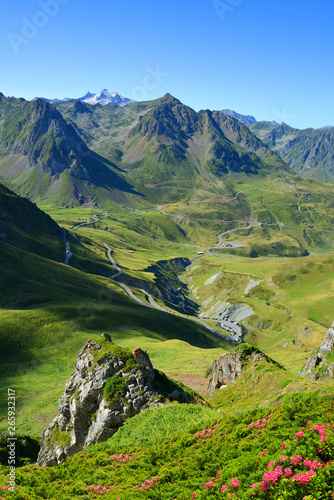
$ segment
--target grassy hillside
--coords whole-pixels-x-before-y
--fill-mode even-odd
[[[274,259],[266,258],[249,259],[240,257],[233,258],[203,258],[197,263],[196,261],[184,277],[191,288],[192,296],[201,306],[201,316],[219,317],[227,312],[232,319],[241,319],[248,331],[245,339],[259,347],[285,366],[297,373],[312,350],[320,344],[332,322],[331,304],[334,281],[334,263],[332,254],[328,256],[313,256],[295,259],[279,258]]]
[[[236,378],[236,384],[231,384],[213,392],[207,399],[212,407],[217,409],[222,408],[227,415],[238,417],[246,412],[258,408],[272,408],[287,404],[302,403],[310,398],[323,397],[328,397],[328,401],[333,397],[334,385],[333,381],[321,382],[315,382],[306,378],[301,377],[284,368],[271,358],[269,357],[260,361],[243,363],[242,374]],[[253,346],[248,344],[240,344],[235,350],[235,352],[241,352],[249,356],[253,353],[262,352]],[[211,374],[209,370],[206,375],[210,378]]]
[[[49,258],[58,261],[63,261],[65,256],[65,251],[61,236],[61,231],[59,227],[50,217],[40,210],[32,202],[18,196],[0,184],[0,252],[3,252],[7,245],[11,245],[18,249],[32,252],[40,256]]]
[[[199,365],[203,373],[212,355],[202,357],[202,350],[214,350],[224,343],[200,325],[183,318],[139,305],[109,279],[113,272],[101,242],[106,240],[115,250],[119,245],[106,230],[103,222],[99,223],[93,240],[83,227],[80,234],[66,232],[72,254],[69,267],[62,263],[65,257],[65,247],[59,226],[47,215],[30,202],[1,187],[0,206],[1,241],[0,247],[1,259],[0,329],[1,343],[1,388],[15,387],[17,392],[17,430],[39,436],[57,407],[57,400],[63,391],[63,386],[73,368],[73,356],[89,337],[97,341],[105,330],[134,350],[139,340],[143,347],[154,342],[163,346],[165,362],[173,372],[178,372],[178,363],[171,363],[176,347],[174,342],[180,342],[184,350],[184,361],[200,358]],[[132,258],[132,268],[145,270],[149,263],[155,263],[158,256],[165,257],[164,247],[169,248],[169,255],[177,256],[182,243],[188,240],[173,222],[168,217],[145,212],[142,230],[142,261]],[[134,223],[118,248],[117,258],[123,253],[122,266],[131,261],[127,256],[127,250],[136,232]],[[160,246],[154,255],[148,242],[157,225],[163,221]],[[72,227],[71,218],[90,214],[84,212],[68,211],[67,217],[59,217],[64,226]],[[6,403],[3,389],[1,405],[1,429],[6,430]],[[116,234],[121,226],[117,223],[115,229]],[[157,358],[161,354],[160,346],[157,351]]]
[[[297,372],[313,348],[317,347],[326,332],[326,328],[316,323],[331,324],[330,305],[333,273],[331,256],[311,256],[298,259],[227,257],[198,257],[197,252],[217,243],[217,235],[225,228],[245,227],[243,223],[223,223],[181,219],[162,214],[159,210],[125,210],[102,213],[94,224],[80,227],[75,231],[69,230],[77,223],[92,219],[93,209],[62,209],[48,207],[50,214],[68,230],[67,236],[73,255],[69,266],[10,246],[6,243],[2,244],[3,261],[10,271],[3,274],[2,291],[1,333],[4,349],[2,386],[13,384],[17,388],[21,411],[18,417],[18,428],[38,436],[53,414],[64,384],[72,369],[73,355],[89,337],[96,341],[103,331],[111,331],[111,335],[122,345],[133,349],[139,345],[150,352],[156,367],[202,391],[206,389],[204,375],[211,361],[230,346],[212,335],[197,323],[140,306],[108,279],[114,272],[107,260],[103,241],[111,247],[113,257],[124,273],[147,284],[154,284],[157,276],[149,269],[159,261],[185,257],[193,261],[192,268],[179,278],[191,287],[190,298],[201,306],[201,316],[218,314],[221,302],[242,303],[255,312],[243,321],[248,331],[246,339],[262,348],[285,366]],[[261,242],[262,228],[256,227],[252,230],[235,233],[245,245]],[[245,293],[246,288],[252,280],[261,282]],[[204,283],[218,273],[222,273],[210,284]],[[143,293],[133,288],[138,297],[145,299]],[[37,403],[39,408],[38,416],[33,415]],[[64,252],[64,243],[59,239],[58,244]],[[63,352],[57,351],[61,343]],[[313,293],[315,285],[318,295]]]
[[[334,472],[332,460],[333,432],[333,406],[326,398],[308,397],[307,401],[274,409],[261,409],[246,413],[237,418],[211,413],[201,410],[191,405],[184,407],[176,406],[148,411],[134,418],[108,442],[89,448],[55,468],[24,467],[16,471],[17,491],[13,493],[7,490],[8,483],[2,479],[3,497],[21,499],[26,496],[33,500],[39,498],[77,499],[81,498],[134,499],[138,498],[167,499],[260,498],[283,498],[287,500],[301,500],[307,498],[332,499]],[[153,435],[142,431],[149,427],[155,429]],[[155,423],[158,418],[161,426],[156,427]],[[179,421],[184,422],[182,426],[177,425]],[[5,466],[2,472],[8,473]]]

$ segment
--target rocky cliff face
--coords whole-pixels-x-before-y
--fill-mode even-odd
[[[309,377],[315,380],[320,379],[334,379],[334,323],[333,323],[320,347],[309,357],[307,361],[299,375],[302,376]]]
[[[60,398],[58,414],[43,435],[38,460],[39,466],[54,466],[64,461],[67,457],[72,455],[91,444],[104,441],[113,435],[126,419],[145,409],[161,404],[162,396],[154,391],[154,370],[147,354],[140,349],[136,349],[132,354],[119,348],[113,344],[106,343],[103,347],[89,339],[77,356],[76,368],[67,382],[64,395]]]
[[[241,344],[232,354],[222,354],[218,360],[212,363],[208,371],[210,377],[207,390],[210,395],[213,391],[222,387],[236,382],[236,378],[242,373],[244,367],[251,363],[255,366],[261,361],[265,360],[278,365],[275,361],[269,358],[263,353],[253,346],[246,344]]]

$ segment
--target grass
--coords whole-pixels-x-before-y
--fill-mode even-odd
[[[106,278],[97,274],[112,274],[102,242],[108,243],[116,261],[128,275],[152,284],[156,278],[155,273],[146,270],[158,261],[184,257],[193,261],[191,268],[180,279],[191,287],[192,298],[202,306],[202,315],[215,312],[220,302],[228,301],[232,304],[242,302],[255,311],[244,323],[249,331],[245,339],[252,342],[296,374],[312,350],[319,345],[327,330],[314,321],[331,325],[330,306],[333,283],[333,264],[331,254],[289,259],[285,258],[198,257],[197,251],[217,243],[217,235],[222,231],[244,226],[243,223],[219,223],[180,219],[161,214],[158,210],[120,210],[102,214],[96,224],[80,227],[68,237],[74,257],[70,261],[72,268],[6,244],[2,246],[3,262],[9,271],[2,282],[2,295],[5,309],[0,312],[3,362],[2,375],[2,387],[16,387],[19,405],[18,428],[23,432],[39,436],[56,411],[58,399],[73,368],[76,353],[88,338],[99,341],[102,331],[108,331],[121,346],[132,349],[139,346],[148,351],[155,366],[169,375],[204,375],[211,362],[230,347],[197,324],[175,316],[144,308],[130,300],[127,295]],[[90,220],[96,210],[81,208],[64,209],[44,206],[46,210],[68,230],[86,217]],[[255,241],[260,233],[263,239],[267,237],[262,228],[252,231],[235,233],[244,243]],[[208,206],[203,192],[203,204],[196,204],[196,215],[205,216]],[[280,231],[271,230],[268,241],[274,241],[276,234],[280,239],[285,228]],[[258,185],[247,187],[254,199],[259,196]],[[251,279],[261,282],[247,293],[244,292]],[[163,209],[177,214],[179,206],[170,205]],[[183,205],[184,212],[194,214],[194,206]],[[221,273],[212,284],[204,284],[218,272]],[[217,217],[225,214],[217,211],[212,214]],[[62,353],[58,352],[58,345],[62,345]],[[0,428],[6,428],[4,419]],[[294,235],[301,235],[298,228]],[[5,404],[1,411],[5,415]]]
[[[313,381],[309,379],[300,377],[272,362],[271,357],[255,363],[251,362],[244,363],[243,369],[241,375],[236,379],[236,383],[228,385],[222,389],[215,391],[208,400],[213,407],[218,408],[222,408],[229,415],[237,416],[255,408],[267,408],[299,400],[304,400],[313,395],[327,396],[332,398],[334,394],[334,385],[333,381]]]
[[[315,322],[330,326],[333,320],[331,313],[332,292],[334,285],[334,260],[332,254],[291,259],[278,259],[262,258],[252,259],[237,257],[232,259],[204,257],[197,260],[184,276],[192,291],[192,296],[202,305],[202,316],[215,316],[227,301],[232,304],[243,303],[255,312],[242,322],[250,332],[246,338],[287,367],[297,373],[312,350],[320,344],[326,333],[327,328]],[[211,285],[209,280],[219,272],[219,275]],[[249,283],[254,287],[245,293]]]
[[[125,348],[134,349],[139,346],[148,351],[154,364],[160,369],[168,368],[168,375],[176,373],[182,361],[186,372],[185,360],[188,364],[188,373],[192,371],[192,359],[201,360],[195,366],[198,371],[206,369],[206,364],[222,350],[212,347],[220,343],[219,339],[212,339],[212,346],[203,344],[206,334],[200,326],[173,316],[166,315],[166,321],[161,322],[161,315],[158,311],[147,310],[135,305],[133,311],[123,303],[123,306],[115,306],[108,311],[105,306],[96,307],[95,312],[82,317],[77,315],[78,308],[66,306],[54,307],[52,311],[43,308],[38,311],[16,311],[7,313],[7,322],[9,330],[17,329],[20,333],[20,350],[12,351],[2,358],[1,371],[1,392],[3,397],[8,386],[16,389],[17,410],[17,428],[19,432],[36,436],[40,436],[57,411],[59,397],[63,394],[65,384],[73,370],[76,359],[76,354],[88,339],[101,342],[101,332],[108,331],[115,342]],[[6,420],[7,402],[2,399],[0,408],[1,414],[0,430],[5,431],[7,427]],[[164,341],[166,337],[183,337],[188,334],[188,342],[176,340]],[[182,346],[182,358],[175,358],[175,352]],[[150,345],[154,345],[154,353],[149,350]],[[163,352],[163,361],[159,355]],[[204,351],[205,357],[201,359]],[[195,347],[197,340],[199,345]]]
[[[138,451],[145,447],[155,446],[161,444],[168,439],[174,439],[191,429],[204,425],[212,420],[216,415],[216,411],[210,408],[192,404],[186,405],[182,405],[175,402],[164,407],[144,412],[126,421],[124,426],[109,440],[109,444],[114,449],[115,453],[124,453],[136,450]],[[91,451],[101,451],[105,449],[105,444],[98,444],[91,448]]]
[[[17,469],[16,474],[17,491],[13,493],[6,489],[5,475],[1,479],[2,494],[5,499],[10,498],[19,499],[27,496],[32,500],[40,498],[57,498],[61,500],[99,498],[103,496],[109,500],[144,499],[179,499],[198,498],[202,500],[222,497],[235,492],[241,500],[252,498],[283,498],[287,500],[301,500],[308,497],[330,499],[334,479],[333,456],[333,403],[326,398],[314,394],[277,408],[253,410],[235,418],[189,405],[182,407],[178,405],[144,412],[131,420],[106,443],[92,446],[57,467],[41,468],[34,465]],[[3,467],[3,474],[8,472],[7,467]],[[325,439],[319,439],[325,433]],[[308,476],[305,471],[312,471]]]

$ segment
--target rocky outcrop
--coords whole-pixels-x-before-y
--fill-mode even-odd
[[[54,466],[64,461],[67,457],[72,455],[91,444],[104,441],[113,435],[126,419],[145,409],[162,404],[163,397],[154,390],[154,380],[155,372],[146,352],[139,349],[134,350],[135,357],[129,352],[123,350],[114,344],[106,343],[102,346],[89,339],[77,355],[76,367],[66,384],[65,393],[59,400],[59,409],[57,415],[43,435],[38,460],[39,466]]]
[[[302,376],[311,378],[315,380],[322,379],[334,379],[334,323],[333,323],[320,347],[309,357],[306,363],[301,371],[299,375]]]
[[[251,364],[255,366],[261,361],[265,360],[278,366],[280,365],[253,346],[246,344],[241,344],[233,353],[229,354],[228,353],[222,354],[218,360],[212,363],[207,373],[210,377],[207,390],[208,394],[211,394],[215,390],[230,384],[235,383],[237,378],[242,372],[245,366]]]
[[[147,352],[139,348],[136,348],[132,353],[134,358],[136,361],[138,363],[144,366],[150,370],[151,371],[153,370],[153,366],[150,360]]]

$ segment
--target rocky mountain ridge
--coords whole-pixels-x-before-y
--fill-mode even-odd
[[[258,122],[255,124],[251,124],[250,128],[269,148],[280,156],[285,163],[286,163],[300,175],[325,182],[334,182],[334,131],[333,127],[325,127],[318,129],[309,128],[302,130],[291,127],[284,123],[275,126],[264,122]]]
[[[53,105],[41,99],[29,102],[19,99],[0,97],[0,138],[1,156],[0,173],[9,186],[38,203],[59,202],[82,205],[92,205],[114,199],[126,205],[131,203],[127,194],[135,194],[147,198],[148,202],[164,201],[166,197],[180,199],[180,181],[187,191],[197,185],[216,187],[216,180],[231,173],[243,173],[250,175],[269,172],[274,168],[278,171],[287,168],[276,154],[272,152],[242,123],[220,112],[203,111],[198,113],[167,93],[163,98],[147,103],[130,103],[126,106],[98,107],[76,100]],[[176,186],[163,191],[152,189],[161,182],[172,182]]]
[[[127,204],[127,197],[125,192],[129,193],[134,192],[131,186],[118,175],[117,169],[113,169],[110,163],[89,149],[71,124],[66,122],[62,115],[55,107],[41,99],[29,102],[22,99],[0,97],[0,171],[5,182],[19,194],[38,202],[48,199],[59,204],[63,202],[78,205],[94,205],[97,198],[105,197],[111,199],[115,196]],[[73,105],[77,113],[82,112],[83,104],[78,101]]]
[[[257,121],[254,116],[248,115],[243,115],[232,110],[228,109],[222,109],[221,112],[234,118],[235,118],[241,122],[245,125],[251,125],[257,123]]]
[[[127,206],[144,203],[153,204],[194,200],[201,196],[222,195],[232,197],[238,192],[236,183],[273,175],[286,185],[294,173],[277,154],[256,135],[249,128],[237,119],[220,111],[203,110],[198,113],[169,94],[159,99],[141,103],[132,102],[124,106],[95,106],[79,100],[71,100],[53,105],[41,99],[29,102],[22,99],[0,97],[0,174],[8,187],[40,204],[69,206],[82,205],[92,207],[109,205],[115,203]],[[248,213],[247,202],[240,197],[233,202],[241,205],[244,218]],[[332,129],[325,129],[322,134],[333,134]]]

